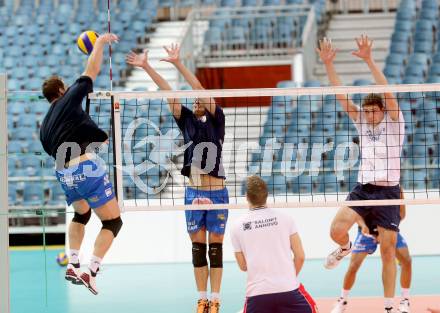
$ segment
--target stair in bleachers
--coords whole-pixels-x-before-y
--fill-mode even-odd
[[[352,56],[351,52],[357,48],[354,39],[362,34],[366,34],[374,40],[374,58],[382,69],[388,52],[391,35],[394,27],[395,13],[370,13],[368,14],[338,14],[333,16],[326,34],[327,37],[332,39],[334,45],[339,51],[336,57],[335,64],[336,69],[344,84],[349,85],[356,79],[371,79],[371,75],[367,66],[357,58]],[[315,68],[315,75],[322,82],[328,82],[325,70],[321,62],[318,62]]]
[[[175,21],[171,22],[160,22],[155,25],[155,31],[151,34],[149,43],[138,47],[149,51],[149,57],[150,63],[154,69],[168,81],[173,89],[178,88],[178,72],[170,63],[159,61],[167,56],[162,46],[178,43],[186,22],[184,21]],[[126,87],[129,91],[138,88],[145,88],[148,90],[157,90],[157,86],[145,72],[141,69],[135,69],[127,79]]]

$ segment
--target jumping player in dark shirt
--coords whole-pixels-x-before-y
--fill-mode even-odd
[[[222,108],[215,103],[214,99],[210,98],[205,99],[201,98],[194,102],[192,111],[181,104],[178,99],[168,99],[168,105],[183,135],[185,144],[190,146],[185,150],[182,174],[189,178],[190,185],[185,188],[185,204],[225,204],[229,202],[228,192],[225,186],[225,175],[222,163],[222,149],[225,132],[225,118]],[[222,245],[228,214],[228,210],[200,210],[198,211],[186,211],[187,230],[192,242],[192,252],[195,278],[200,297],[198,302],[197,313],[219,313],[220,302],[219,297],[223,266]],[[173,64],[195,91],[204,89],[198,79],[181,63],[179,55],[180,49],[176,44],[169,47],[165,47],[168,57],[162,60]],[[152,68],[148,61],[148,51],[141,54],[130,53],[127,57],[127,63],[144,69],[161,90],[171,90],[171,86]],[[211,302],[207,298],[207,288],[208,278],[210,278],[211,286]],[[210,270],[208,269],[207,250],[207,231],[208,233]]]
[[[119,207],[106,171],[105,165],[98,161],[94,150],[108,140],[107,134],[99,128],[86,112],[82,108],[82,101],[89,93],[93,92],[93,83],[100,71],[105,45],[118,40],[117,36],[113,34],[104,34],[98,38],[88,61],[85,71],[70,88],[67,88],[61,78],[54,76],[49,78],[43,83],[42,90],[45,97],[50,102],[51,106],[41,126],[40,137],[44,150],[56,160],[56,176],[65,193],[67,204],[72,206],[75,212],[68,231],[69,239],[69,262],[66,273],[65,278],[75,284],[84,284],[94,295],[98,294],[96,286],[96,275],[102,260],[122,226]],[[102,228],[96,239],[93,254],[86,272],[80,274],[79,252],[84,235],[85,227],[91,216],[92,209],[102,222]]]

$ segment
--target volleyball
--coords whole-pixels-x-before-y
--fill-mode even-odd
[[[66,253],[62,252],[58,253],[56,260],[58,264],[58,265],[63,266],[67,266],[67,265],[69,261],[67,256]]]
[[[84,32],[78,37],[77,42],[78,47],[81,52],[87,55],[89,55],[92,53],[94,45],[96,41],[96,40],[99,36],[99,34],[93,31],[89,30]]]

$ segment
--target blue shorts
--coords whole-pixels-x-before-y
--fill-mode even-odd
[[[363,235],[361,231],[359,229],[354,245],[352,253],[365,253],[372,254],[376,251],[378,244],[378,242],[373,238]],[[399,249],[408,248],[406,240],[403,237],[399,232],[398,234],[396,248],[397,249]]]
[[[244,313],[317,313],[318,311],[316,304],[312,297],[307,292],[302,285],[297,289],[292,291],[280,293],[267,294],[250,297],[247,298],[243,312]]]
[[[101,164],[97,161],[87,160],[71,167],[56,172],[57,179],[61,184],[66,196],[66,201],[69,206],[74,202],[81,200],[86,200],[91,208],[95,209],[104,205],[115,197],[111,183],[106,172],[105,164]]]
[[[400,217],[400,205],[383,205],[381,206],[352,206],[351,208],[365,220],[369,220],[371,224],[382,227],[386,229],[398,232],[399,231]],[[358,183],[353,189],[347,197],[347,201],[366,200],[377,200],[400,199],[400,185],[392,186],[380,186],[369,184],[364,184]]]
[[[191,210],[185,211],[186,220],[188,233],[194,233],[205,227],[208,232],[220,234],[224,235],[227,220],[228,218],[228,209],[222,210]],[[208,198],[215,204],[229,204],[229,197],[227,188],[220,190],[208,191],[195,189],[190,187],[186,187],[185,192],[185,205],[192,204],[195,199],[200,198]]]

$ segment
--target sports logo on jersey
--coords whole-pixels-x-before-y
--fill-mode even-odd
[[[381,136],[385,131],[385,127],[384,127],[379,130],[375,132],[376,131],[368,130],[367,129],[366,133],[370,140],[374,142],[379,141],[379,140]]]
[[[217,219],[221,220],[225,220],[225,216],[222,212],[221,214],[217,214]]]
[[[99,201],[99,197],[97,196],[93,196],[95,197],[91,197],[87,199],[91,202],[95,202]]]
[[[249,230],[253,229],[252,228],[252,222],[246,222],[248,223],[243,223],[243,229],[244,231]]]
[[[112,195],[112,189],[111,188],[107,188],[105,191],[106,196],[108,197]]]

